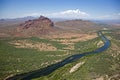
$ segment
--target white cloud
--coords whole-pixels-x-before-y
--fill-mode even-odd
[[[114,14],[108,15],[104,15],[96,17],[98,19],[120,19],[120,13],[116,13]]]
[[[48,16],[53,17],[66,18],[85,18],[89,16],[90,15],[85,12],[78,10],[80,9],[76,9],[74,10],[68,10],[54,13],[48,14],[45,15]]]
[[[39,13],[31,13],[33,14],[29,14],[32,16],[39,16]]]
[[[58,18],[85,18],[90,17],[88,16],[90,15],[85,12],[78,10],[80,9],[77,9],[73,10],[67,10],[59,12],[55,12],[46,14],[44,13],[45,14],[41,13],[38,13],[34,12],[34,13],[25,14],[22,16],[40,16],[41,15],[49,17]]]
[[[118,16],[120,16],[120,13],[118,13]]]
[[[40,16],[40,14],[35,12],[36,13],[30,13],[22,15],[25,16],[36,16],[34,17],[39,16]]]
[[[98,18],[105,19],[106,18],[110,18],[112,16],[110,15],[104,15],[96,17]]]
[[[84,14],[85,16],[88,15],[87,13],[83,12],[78,9],[74,10],[67,10],[59,13],[64,15],[69,14],[78,14],[83,16]]]

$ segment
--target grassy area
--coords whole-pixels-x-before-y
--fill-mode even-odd
[[[119,80],[120,78],[119,71],[120,73],[120,51],[119,46],[120,48],[119,42],[120,44],[120,39],[118,38],[119,34],[117,34],[113,32],[114,33],[106,33],[104,34],[108,37],[112,37],[111,42],[111,47],[107,50],[101,53],[92,55],[89,55],[78,60],[78,61],[71,63],[68,64],[63,67],[62,67],[58,69],[52,73],[46,76],[45,76],[38,78],[32,80],[94,80],[98,79],[107,80]],[[77,63],[82,62],[85,61],[85,64],[84,64],[78,68],[75,72],[71,73],[69,72],[71,68],[77,64]],[[81,48],[81,50],[87,47],[88,46],[89,49],[93,49],[89,47],[89,45],[90,44],[92,46],[90,43],[87,45],[86,47],[84,43],[83,41],[83,43],[79,43],[78,42],[79,46],[78,44],[76,47],[77,50],[80,46],[79,45],[83,45],[85,46],[83,46]],[[93,41],[96,40],[95,38]],[[88,41],[90,42],[92,40]]]
[[[112,58],[108,58],[108,55],[104,55],[104,53],[100,54],[92,55],[79,59],[77,62],[75,62],[68,64],[65,66],[61,68],[60,68],[51,74],[47,76],[45,76],[34,80],[48,80],[46,79],[53,80],[91,80],[98,77],[100,75],[111,74],[111,71],[109,69],[111,66],[112,62],[109,60]],[[81,66],[78,70],[72,73],[69,73],[70,69],[76,64],[80,62],[83,62],[81,61],[85,61],[85,64]],[[106,59],[107,56],[108,62]],[[99,58],[104,57],[101,59]]]
[[[64,44],[60,44],[60,43],[56,41],[52,41],[48,39],[43,39],[35,37],[31,37],[30,40],[37,42],[50,43],[58,49],[63,49],[63,47],[67,47],[68,46]]]
[[[39,69],[47,66],[57,62],[64,59],[69,56],[75,54],[92,51],[93,50],[99,47],[97,44],[99,43],[100,39],[99,37],[87,41],[81,42],[82,41],[74,43],[75,50],[64,50],[64,47],[70,46],[69,45],[61,44],[60,42],[54,41],[48,39],[33,37],[29,37],[31,38],[0,38],[0,78],[1,80],[4,79],[9,76],[12,75],[23,73]],[[107,37],[111,39],[111,47],[107,50],[101,53],[92,55],[89,55],[78,60],[78,61],[71,63],[68,64],[58,69],[49,75],[34,79],[35,80],[87,80],[96,79],[102,77],[102,78],[107,80],[108,79],[118,79],[118,77],[116,78],[116,77],[114,78],[114,76],[119,74],[120,70],[120,51],[119,46],[120,48],[120,43],[119,34],[115,31],[110,32],[112,33],[104,33]],[[14,41],[15,40],[30,40],[34,42],[38,42],[49,43],[56,47],[59,50],[55,51],[40,51],[35,49],[29,48],[15,48],[14,45],[9,44],[10,41]],[[82,61],[86,62],[78,68],[75,72],[71,73],[69,72],[71,68],[80,62],[84,62]],[[66,54],[66,53],[70,53],[71,54]]]
[[[74,44],[75,48],[75,52],[78,53],[88,52],[93,50],[97,48],[98,48],[97,44],[100,40],[101,41],[99,37],[96,38],[91,40],[90,40],[82,42],[77,42]]]
[[[40,38],[42,39],[35,37],[32,37],[28,38],[1,38],[0,41],[0,64],[1,62],[0,70],[1,68],[0,73],[0,78],[3,79],[8,76],[22,73],[31,71],[36,70],[38,69],[46,66],[57,62],[58,61],[62,60],[67,57],[75,53],[76,51],[77,50],[69,51],[68,52],[72,54],[63,55],[67,53],[67,51],[37,51],[39,50],[28,48],[15,48],[14,45],[9,44],[10,41],[19,40],[30,40],[34,42],[38,42],[49,43],[56,47],[57,47],[58,50],[64,50],[62,49],[68,45],[62,44],[60,44],[60,43],[56,41],[52,41],[48,39],[46,39]],[[82,49],[87,47],[88,47],[88,48],[92,47],[90,45],[88,46],[86,45],[89,45],[86,43],[90,42],[91,44],[95,41],[93,40],[89,40],[91,41],[79,42],[79,43],[83,43],[85,44],[81,45],[82,47],[84,45],[84,47]],[[75,47],[76,45],[77,43],[75,43]]]
[[[0,64],[1,62],[0,67],[0,78],[2,79],[12,74],[17,74],[27,72],[41,68],[54,63],[58,60],[58,61],[66,57],[67,56],[54,56],[57,55],[62,55],[66,53],[65,51],[39,51],[34,49],[22,48],[16,48],[12,45],[11,45],[7,42],[14,40],[24,40],[29,39],[35,41],[35,40],[37,41],[48,42],[44,40],[43,41],[40,39],[37,40],[37,38],[12,38],[14,39],[7,38],[3,38],[1,39],[0,40]],[[50,55],[54,55],[53,57],[49,57]],[[56,43],[57,46],[61,44]],[[42,64],[44,65],[41,65]]]

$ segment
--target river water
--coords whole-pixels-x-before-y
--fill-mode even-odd
[[[102,34],[103,33],[99,31],[98,34],[101,38],[104,43],[104,45],[103,46],[99,48],[94,50],[94,51],[83,53],[73,55],[67,58],[62,61],[52,65],[46,67],[41,69],[30,72],[17,75],[16,75],[12,77],[10,77],[7,79],[5,80],[19,80],[17,79],[24,80],[31,80],[31,79],[40,77],[45,76],[51,73],[57,69],[67,64],[75,61],[81,58],[82,57],[83,57],[90,54],[96,54],[104,51],[109,48],[110,44],[110,40],[109,40]]]

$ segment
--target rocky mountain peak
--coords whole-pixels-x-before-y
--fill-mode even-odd
[[[23,22],[25,23],[22,23],[18,26],[17,31],[23,33],[27,34],[31,34],[31,33],[36,35],[37,34],[45,34],[52,30],[54,25],[52,21],[48,18],[43,16],[41,16],[37,19],[30,20]]]
[[[40,15],[39,20],[42,20],[49,19],[49,18],[42,16],[41,17]]]

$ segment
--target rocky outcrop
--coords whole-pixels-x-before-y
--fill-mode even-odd
[[[54,25],[52,21],[48,18],[43,16],[41,16],[37,19],[31,20],[26,21],[18,26],[17,28],[17,32],[21,33],[25,35],[33,35],[46,34],[50,32],[51,31],[53,31],[53,27]]]

